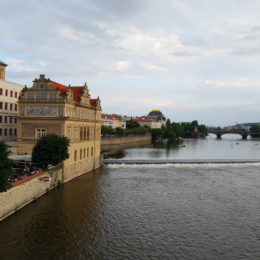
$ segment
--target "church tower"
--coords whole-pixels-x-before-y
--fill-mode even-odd
[[[1,80],[5,80],[5,77],[7,64],[6,64],[0,60],[0,78]]]

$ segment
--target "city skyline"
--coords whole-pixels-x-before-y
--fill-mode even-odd
[[[28,1],[24,2],[0,0],[1,6],[0,28],[2,37],[0,55],[0,60],[8,64],[6,80],[32,86],[32,80],[42,74],[54,81],[67,85],[74,83],[82,86],[87,81],[93,97],[100,96],[102,108],[105,113],[113,113],[125,115],[143,115],[154,109],[159,109],[166,117],[176,122],[197,120],[202,124],[220,126],[233,125],[237,123],[259,122],[260,105],[258,99],[260,92],[260,78],[258,74],[260,47],[260,19],[258,13],[260,3],[255,0],[245,1],[227,0],[224,5],[215,1],[190,0],[178,1],[166,0],[162,2],[143,0],[122,1],[113,0],[64,1]]]

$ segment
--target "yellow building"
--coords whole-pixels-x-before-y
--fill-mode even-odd
[[[32,87],[24,91],[21,96],[18,103],[18,154],[31,154],[33,148],[39,138],[45,134],[54,133],[70,138],[69,152],[70,156],[63,164],[64,176],[64,182],[68,181],[82,174],[101,166],[100,146],[101,140],[101,112],[100,99],[91,99],[89,93],[87,84],[77,87],[65,86],[44,77],[46,76],[41,74],[39,79],[35,79]]]

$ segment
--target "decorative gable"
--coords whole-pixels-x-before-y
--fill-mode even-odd
[[[33,82],[33,89],[40,90],[46,90],[51,89],[51,83],[50,79],[46,79],[44,74],[41,74],[39,79],[35,79]]]

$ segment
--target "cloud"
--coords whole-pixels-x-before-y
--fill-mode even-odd
[[[258,10],[260,2],[255,0],[245,1],[232,0],[226,1],[224,6],[220,1],[190,0],[166,0],[162,3],[154,0],[110,0],[73,0],[45,0],[44,5],[39,0],[22,2],[17,0],[10,1],[2,0],[0,21],[1,37],[0,59],[9,64],[7,71],[7,80],[30,85],[32,80],[41,73],[63,84],[83,84],[87,79],[92,94],[101,96],[103,108],[109,112],[123,111],[127,114],[144,114],[144,110],[160,107],[164,109],[166,115],[181,119],[193,118],[193,111],[200,112],[202,116],[196,114],[197,117],[210,122],[214,119],[226,121],[234,116],[235,107],[245,116],[246,107],[255,104],[255,109],[251,114],[255,116],[260,113],[257,105],[260,86],[259,69],[260,39],[260,22]],[[217,113],[219,107],[226,111],[223,115]],[[230,106],[234,106],[234,111],[228,115]]]
[[[131,66],[131,62],[129,61],[118,61],[116,62],[115,63],[115,69],[119,71],[121,71],[128,70]]]

